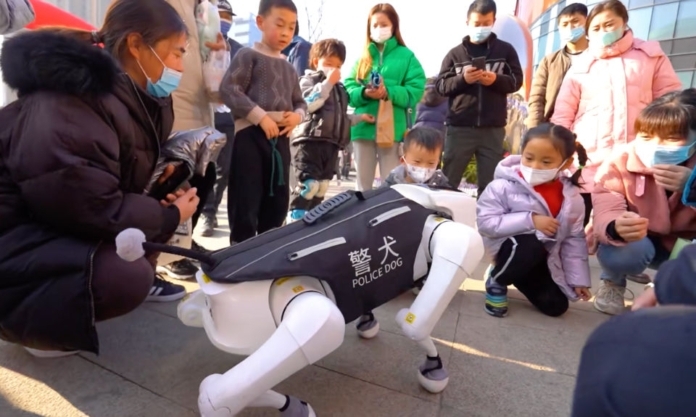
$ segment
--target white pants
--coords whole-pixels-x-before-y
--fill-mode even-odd
[[[377,147],[374,140],[361,140],[359,139],[352,142],[357,173],[357,191],[363,191],[372,189],[375,177],[377,164],[379,161],[379,174],[382,181],[386,179],[392,170],[398,166],[400,162],[400,157],[399,152],[400,144],[396,143],[390,148],[383,148]]]

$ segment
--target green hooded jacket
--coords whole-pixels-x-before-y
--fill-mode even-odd
[[[407,107],[412,108],[411,123],[415,123],[415,107],[424,94],[426,79],[424,71],[420,63],[411,50],[404,46],[399,45],[396,38],[392,37],[384,43],[384,47],[381,54],[373,41],[370,45],[369,50],[373,60],[373,69],[378,71],[387,90],[388,97],[392,102],[394,110],[395,141],[401,142],[407,128]],[[355,114],[369,114],[377,117],[379,101],[363,96],[364,86],[357,78],[358,61],[354,66],[348,78],[344,84],[348,92],[351,107],[355,108]],[[361,122],[351,128],[351,139],[375,140],[376,131],[374,123]],[[370,81],[366,78],[365,83]]]

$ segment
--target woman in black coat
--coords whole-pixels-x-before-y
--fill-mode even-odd
[[[171,133],[173,118],[171,91],[176,88],[183,66],[182,59],[187,43],[186,26],[174,9],[163,0],[117,0],[109,7],[102,30],[89,32],[61,29],[48,29],[20,34],[4,43],[0,64],[6,84],[17,90],[19,99],[0,110],[0,285],[0,339],[23,345],[38,356],[53,356],[78,351],[100,352],[95,323],[131,312],[147,298],[171,300],[183,297],[185,290],[155,277],[152,259],[126,263],[115,254],[114,239],[119,232],[130,227],[142,229],[149,240],[166,241],[180,223],[193,215],[198,201],[195,189],[169,196],[160,202],[144,194],[159,155],[159,147]]]

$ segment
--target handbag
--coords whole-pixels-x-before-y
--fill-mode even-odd
[[[379,107],[376,119],[376,139],[375,137],[376,145],[380,148],[391,148],[395,142],[395,138],[393,104],[391,100],[385,99],[379,101]]]

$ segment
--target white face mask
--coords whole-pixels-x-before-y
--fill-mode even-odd
[[[408,164],[406,164],[406,170],[408,175],[413,181],[417,183],[422,184],[426,183],[435,174],[436,168],[431,168],[419,167]]]
[[[376,43],[380,44],[385,42],[392,37],[392,26],[385,27],[371,28],[371,32],[370,36],[372,40]]]
[[[557,178],[560,168],[550,169],[534,169],[520,164],[520,171],[525,181],[529,183],[532,187],[552,181]],[[561,168],[565,164],[565,160],[561,165]]]

